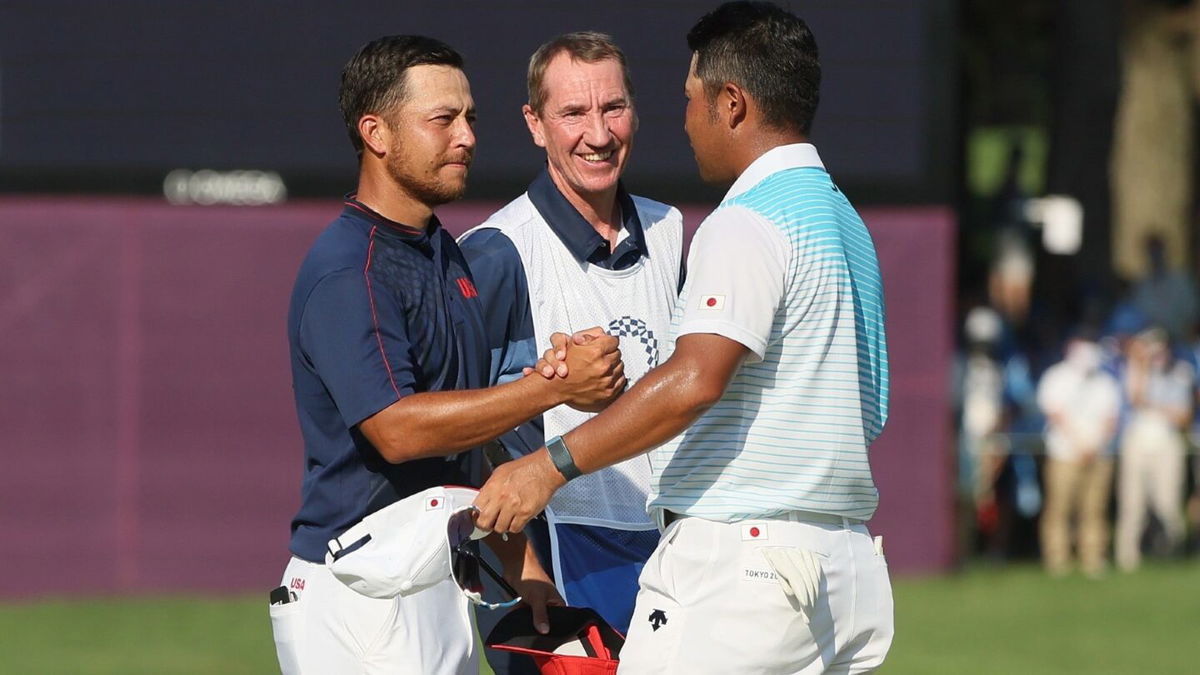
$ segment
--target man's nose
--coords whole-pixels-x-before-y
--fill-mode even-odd
[[[470,149],[475,147],[476,143],[476,139],[472,125],[465,119],[459,119],[456,123],[457,127],[454,141],[457,146]]]
[[[602,147],[606,146],[611,142],[612,134],[609,125],[609,119],[601,112],[596,112],[589,115],[587,128],[584,138],[585,143],[593,147]]]

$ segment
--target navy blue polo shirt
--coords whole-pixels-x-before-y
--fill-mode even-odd
[[[497,229],[483,229],[466,238],[461,245],[477,284],[482,302],[490,359],[489,382],[495,384],[519,379],[523,367],[532,366],[549,345],[536,345],[527,278],[521,258],[511,241]],[[643,255],[648,255],[642,225],[631,197],[622,184],[618,184],[617,200],[621,208],[622,226],[628,234],[611,252],[607,242],[557,188],[544,167],[528,188],[527,194],[534,207],[576,259],[608,269],[625,269],[634,265]],[[543,419],[539,416],[499,439],[511,453],[518,455],[528,454],[544,444]]]
[[[288,329],[294,394],[305,448],[301,506],[292,523],[291,552],[308,561],[323,561],[327,542],[370,513],[428,487],[445,484],[478,485],[479,452],[463,452],[452,458],[427,458],[396,464],[387,463],[357,428],[359,423],[411,393],[486,387],[487,351],[479,299],[462,253],[435,217],[424,231],[390,221],[349,197],[341,214],[318,237],[300,267],[290,303]]]

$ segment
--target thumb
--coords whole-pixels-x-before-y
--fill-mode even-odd
[[[581,345],[590,342],[596,338],[606,334],[603,328],[596,326],[588,329],[575,332],[571,337],[574,344]]]

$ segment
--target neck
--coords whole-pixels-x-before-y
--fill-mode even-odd
[[[739,176],[757,159],[774,148],[786,145],[810,142],[806,135],[794,132],[760,128],[737,135],[733,140],[729,153],[732,165],[735,170],[734,179]]]
[[[621,228],[621,218],[616,198],[618,188],[615,184],[610,188],[602,192],[583,195],[572,190],[557,174],[551,166],[549,172],[551,179],[560,192],[568,201],[598,233],[612,244]]]
[[[385,218],[423,231],[429,225],[433,212],[433,207],[416,199],[393,180],[382,167],[372,167],[365,162],[360,174],[356,198],[361,202]]]

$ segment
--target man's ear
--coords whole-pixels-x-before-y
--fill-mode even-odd
[[[725,82],[718,94],[718,107],[728,127],[733,130],[745,122],[748,114],[749,103],[747,92],[737,84],[732,82]]]
[[[522,112],[528,129],[531,135],[533,142],[539,147],[546,147],[545,137],[542,128],[542,123],[540,118],[530,105],[526,104],[522,106]]]
[[[361,117],[358,122],[357,128],[364,145],[364,150],[381,157],[385,154],[390,144],[390,129],[387,124],[380,116],[373,114],[368,114]]]

